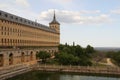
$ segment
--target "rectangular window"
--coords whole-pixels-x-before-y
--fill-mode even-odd
[[[1,30],[3,30],[3,26],[2,25]]]
[[[6,27],[4,28],[5,30],[6,32]]]
[[[1,32],[1,35],[3,35],[3,32]]]
[[[3,39],[1,39],[1,40],[3,44]]]

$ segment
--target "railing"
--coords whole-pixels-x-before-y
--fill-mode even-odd
[[[31,64],[25,63],[23,64],[13,65],[8,67],[4,67],[2,68],[1,66],[0,71],[0,80],[4,80],[11,77],[24,73],[32,70],[49,71],[60,72],[69,72],[84,73],[89,73],[102,74],[106,74],[110,75],[108,74],[115,75],[119,75],[120,77],[120,68],[116,67],[105,67],[91,66],[76,66],[68,65],[70,66],[58,65],[53,65],[39,64]]]
[[[25,63],[21,64],[13,65],[5,67],[0,67],[0,80],[4,80],[11,77],[24,73],[32,70],[33,69],[33,65],[32,64]]]
[[[107,74],[120,75],[120,68],[116,67],[105,67],[91,66],[76,66],[68,65],[70,66],[56,65],[47,65],[45,64],[43,65],[40,64],[35,67],[36,70],[47,71],[52,71],[65,72],[71,72],[84,73],[94,73],[103,74]]]

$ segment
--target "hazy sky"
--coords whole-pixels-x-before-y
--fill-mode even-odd
[[[120,0],[0,0],[0,10],[6,11],[11,13],[34,21],[37,19],[37,23],[38,22],[42,24],[48,25],[51,20],[52,20],[53,16],[53,12],[55,9],[57,19],[61,25],[61,43],[66,43],[72,44],[73,41],[77,43],[75,44],[79,44],[84,47],[85,46],[89,44],[95,47],[120,47]]]

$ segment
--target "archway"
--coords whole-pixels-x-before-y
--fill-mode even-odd
[[[39,53],[39,51],[36,51],[36,59],[39,60],[38,56],[37,56]]]
[[[9,65],[12,65],[13,63],[13,54],[11,52],[9,55]]]
[[[36,54],[40,53],[38,52],[40,51],[36,51]]]
[[[4,66],[3,65],[3,54],[0,54],[0,67]]]
[[[33,59],[33,52],[31,50],[30,57],[30,61],[34,60]]]
[[[25,62],[25,56],[24,52],[22,52],[21,57],[21,62]]]

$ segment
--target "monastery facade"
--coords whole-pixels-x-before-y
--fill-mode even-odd
[[[36,63],[36,54],[40,51],[46,51],[50,53],[51,53],[51,55],[58,51],[58,46],[60,42],[60,24],[56,19],[55,12],[54,14],[52,22],[49,23],[49,26],[44,25],[27,19],[11,14],[0,10],[0,67],[2,67],[12,65],[27,63],[31,63],[32,64]]]

